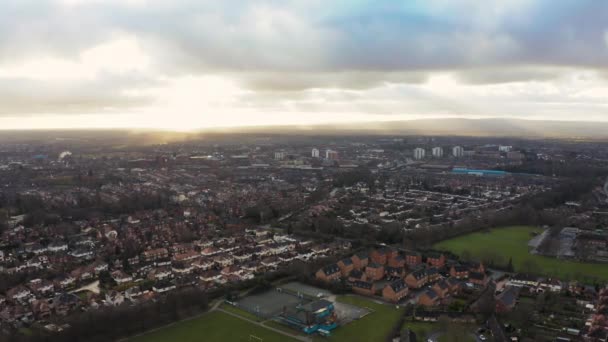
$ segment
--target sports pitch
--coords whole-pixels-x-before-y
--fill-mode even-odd
[[[529,226],[509,226],[511,227],[495,228],[487,232],[479,232],[443,241],[435,245],[433,249],[449,251],[460,256],[467,251],[473,259],[492,259],[498,264],[506,264],[511,257],[516,272],[523,272],[530,267],[534,268],[535,272],[543,275],[557,277],[564,280],[599,281],[608,281],[608,264],[585,263],[530,254],[528,250],[528,242],[531,238],[533,232],[540,232],[541,229]]]
[[[131,342],[170,342],[174,341],[187,342],[233,342],[289,342],[298,340],[290,338],[286,336],[222,312],[212,312],[193,319],[179,322],[168,327],[139,336],[129,340]]]

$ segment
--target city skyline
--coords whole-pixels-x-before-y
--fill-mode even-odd
[[[409,1],[400,5],[392,1],[236,1],[145,1],[46,0],[42,1],[7,1],[0,4],[0,127],[6,129],[103,128],[145,128],[174,130],[265,125],[302,125],[440,118],[504,118],[577,121],[608,121],[608,19],[608,3],[597,1],[494,1],[488,4],[475,1]]]

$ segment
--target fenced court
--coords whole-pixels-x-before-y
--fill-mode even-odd
[[[292,308],[300,304],[305,304],[311,301],[305,298],[301,298],[293,294],[274,289],[260,294],[247,296],[236,303],[238,307],[256,315],[257,316],[268,319],[273,317],[281,313],[285,307]]]
[[[322,294],[326,296],[331,294],[330,292],[324,289],[301,283],[297,282],[291,282],[280,286],[285,292],[289,292],[295,294],[300,294],[300,295],[312,298],[317,298],[318,294]]]
[[[372,312],[369,308],[365,308],[350,304],[338,302],[335,302],[334,305],[335,311],[338,318],[339,325],[345,325],[351,322],[362,318]]]

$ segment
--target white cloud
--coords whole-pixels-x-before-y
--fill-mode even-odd
[[[136,39],[132,37],[121,37],[93,47],[82,52],[77,59],[68,59],[51,56],[31,58],[21,62],[0,65],[0,78],[29,79],[47,81],[78,81],[94,79],[101,73],[119,73],[143,71],[150,65],[150,59],[141,49]]]

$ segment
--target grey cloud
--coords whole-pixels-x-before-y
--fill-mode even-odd
[[[136,76],[131,77],[125,76],[108,76],[99,80],[73,82],[59,81],[46,81],[0,78],[0,116],[12,116],[24,114],[62,114],[100,112],[115,112],[119,113],[123,110],[148,104],[152,99],[145,95],[131,94],[127,95],[125,91],[136,89],[143,90],[163,84],[156,80],[143,79]]]
[[[297,72],[286,74],[277,72],[255,73],[245,73],[236,77],[241,79],[242,84],[250,89],[260,91],[299,91],[307,89],[316,88],[365,89],[380,86],[387,83],[421,83],[426,81],[428,75],[424,72],[384,72],[362,71],[345,71],[341,72],[308,73]]]
[[[507,66],[484,68],[480,68],[464,70],[458,70],[454,72],[455,77],[461,81],[470,84],[492,84],[507,83],[521,81],[547,81],[556,79],[572,69],[539,66],[517,67],[513,67]]]

